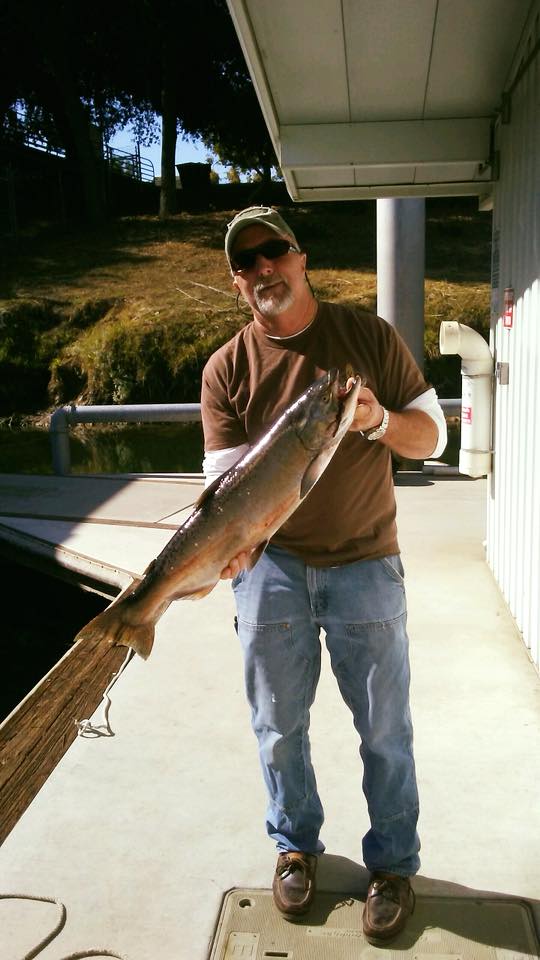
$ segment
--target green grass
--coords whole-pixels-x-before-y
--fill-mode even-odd
[[[164,223],[151,216],[118,219],[96,233],[41,230],[20,238],[6,253],[0,283],[0,415],[35,414],[65,402],[102,403],[196,401],[199,396],[201,370],[209,355],[247,321],[237,312],[223,252],[224,230],[234,211],[213,211],[196,214],[183,213]],[[425,350],[427,376],[446,397],[459,393],[459,362],[438,355],[438,332],[441,320],[456,319],[487,335],[489,325],[490,215],[477,212],[474,200],[428,201],[426,219]],[[307,204],[288,208],[283,212],[307,251],[310,278],[318,297],[353,302],[376,309],[375,246],[375,203]]]

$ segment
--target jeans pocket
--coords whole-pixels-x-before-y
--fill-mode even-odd
[[[243,642],[244,646],[248,645],[263,652],[271,655],[276,651],[288,649],[292,649],[293,645],[291,626],[290,622],[262,623],[256,623],[237,617],[237,632]]]
[[[401,699],[402,688],[408,690],[409,675],[408,658],[408,640],[406,628],[406,615],[402,614],[393,619],[367,623],[346,623],[346,635],[348,647],[348,657],[341,667],[340,672],[344,672],[344,686],[351,691],[350,699],[354,700],[358,695],[358,689],[364,684],[372,703],[379,702],[383,715],[392,715]]]
[[[404,585],[404,581],[405,575],[403,565],[399,554],[395,554],[379,558],[379,562],[390,578],[401,585]]]
[[[231,584],[233,591],[242,584],[246,577],[248,572],[246,569],[241,569],[237,575],[232,579]]]
[[[310,630],[303,629],[301,625],[288,621],[256,623],[248,621],[239,616],[237,632],[245,654],[255,655],[262,662],[275,661],[278,669],[286,673],[295,661],[307,664],[317,660],[320,655],[320,643],[318,637],[318,633],[314,636]]]
[[[345,623],[345,632],[348,639],[353,642],[366,643],[373,641],[381,641],[388,639],[393,642],[402,632],[405,637],[405,613],[402,611],[398,611],[395,617],[387,620],[378,620],[360,623]]]

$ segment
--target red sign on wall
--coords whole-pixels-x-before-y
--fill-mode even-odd
[[[508,286],[504,291],[503,327],[508,329],[512,328],[513,324],[514,306],[514,289]]]

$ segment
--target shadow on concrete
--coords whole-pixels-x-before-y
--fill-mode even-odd
[[[424,487],[433,485],[434,481],[427,476],[419,472],[409,472],[405,471],[394,474],[394,485],[401,487]]]
[[[393,949],[408,949],[414,946],[428,928],[440,928],[468,940],[494,947],[523,953],[526,932],[516,911],[521,908],[523,920],[528,915],[533,929],[538,939],[538,919],[540,915],[540,900],[527,899],[513,894],[474,889],[463,885],[418,874],[413,883],[417,898],[415,911],[405,931],[389,945]],[[325,923],[331,913],[355,902],[365,900],[370,874],[364,866],[346,857],[326,854],[320,859],[318,874],[319,894],[308,916],[299,921],[304,925],[312,926]],[[484,916],[479,906],[495,902],[497,912]],[[516,915],[512,921],[512,910]]]

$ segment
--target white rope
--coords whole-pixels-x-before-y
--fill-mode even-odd
[[[88,737],[111,736],[115,735],[109,723],[109,713],[111,705],[110,691],[134,655],[134,650],[129,648],[125,658],[121,666],[111,679],[103,695],[103,723],[95,725],[88,719],[75,722],[78,728],[78,736]],[[67,914],[65,905],[55,898],[22,894],[0,894],[0,900],[27,900],[31,901],[49,903],[57,906],[59,911],[59,917],[54,929],[35,946],[20,959],[22,960],[33,960],[50,943],[56,938],[66,924]],[[115,960],[127,960],[127,958],[105,948],[103,949],[92,948],[87,950],[72,953],[58,960],[85,960],[92,957],[109,957]]]
[[[29,950],[20,960],[33,960],[49,944],[57,937],[65,925],[67,917],[67,911],[65,905],[60,901],[54,898],[24,894],[0,894],[0,900],[25,900],[48,903],[55,905],[59,908],[59,918],[53,930],[34,947]],[[91,948],[91,949],[75,952],[58,959],[61,960],[85,960],[92,957],[109,957],[115,960],[129,960],[126,956],[106,949]]]
[[[103,710],[103,721],[101,724],[93,725],[90,719],[85,719],[75,722],[78,728],[78,736],[94,738],[105,736],[111,737],[115,735],[109,723],[109,714],[111,703],[109,692],[127,666],[134,654],[133,648],[128,648],[127,655],[120,668],[113,676],[104,693],[102,701],[104,705]]]
[[[59,918],[57,923],[53,930],[35,947],[25,954],[21,960],[31,960],[39,954],[61,931],[65,924],[67,916],[67,912],[64,904],[53,898],[36,896],[21,894],[0,894],[0,900],[27,900],[55,904],[59,909]]]
[[[78,728],[78,736],[90,737],[109,736],[115,736],[109,722],[109,713],[111,705],[110,691],[134,655],[134,650],[129,648],[126,656],[119,670],[113,675],[103,695],[103,723],[95,725],[88,719],[75,722]],[[67,911],[65,905],[60,901],[54,898],[22,894],[0,894],[0,900],[27,900],[37,902],[49,903],[58,906],[59,916],[56,924],[52,931],[48,934],[34,947],[21,958],[21,960],[33,960],[49,944],[57,937],[65,925],[67,917]],[[109,957],[115,960],[127,960],[127,958],[107,949],[92,948],[87,950],[72,953],[59,960],[85,960],[92,957]]]
[[[114,960],[128,960],[127,956],[118,954],[105,949],[91,949],[73,953],[58,959],[61,960],[86,960],[86,958],[97,957],[107,957],[114,958]]]

